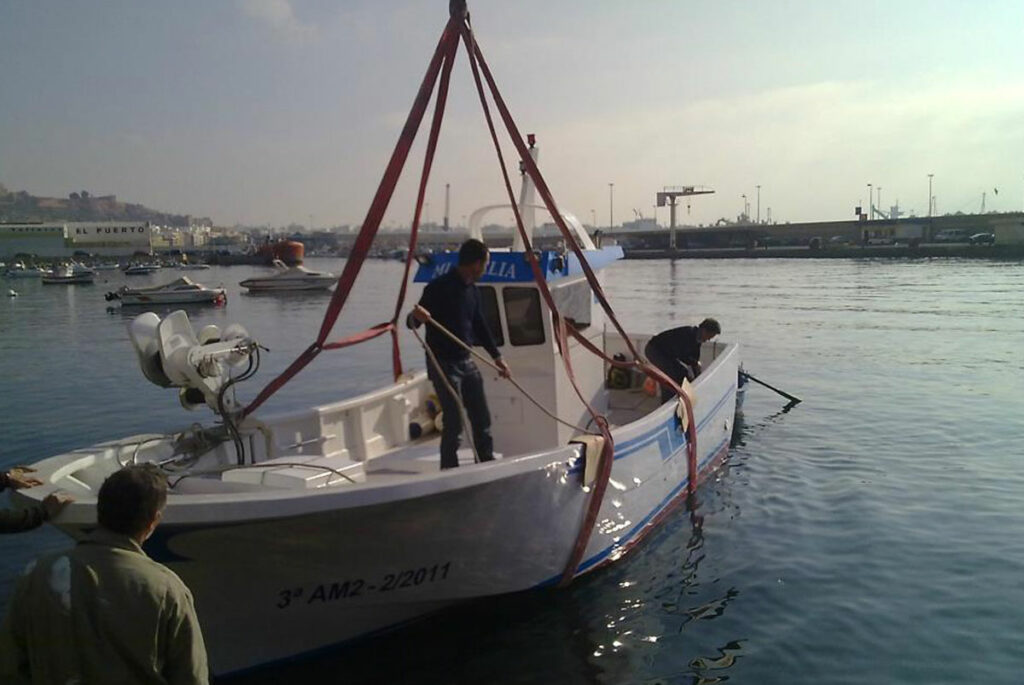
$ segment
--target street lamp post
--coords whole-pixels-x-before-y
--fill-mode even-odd
[[[756,184],[757,194],[757,223],[760,224],[760,190],[761,186]]]
[[[881,193],[882,187],[878,185],[877,190],[877,204],[879,211],[884,213],[881,200]]]
[[[608,185],[609,187],[609,232],[613,229],[614,224],[613,215],[613,193],[614,183],[610,182]]]
[[[870,182],[867,185],[868,190],[869,204],[868,221],[873,221],[874,196],[873,191],[873,186]]]
[[[932,191],[933,173],[927,174],[928,178],[928,210],[927,215],[930,219],[932,216]]]

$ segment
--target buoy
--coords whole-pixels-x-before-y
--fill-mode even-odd
[[[435,420],[425,416],[417,416],[410,421],[409,428],[410,438],[414,440],[433,432],[435,429]]]
[[[643,389],[644,393],[652,397],[658,394],[658,389],[659,383],[653,378],[647,377],[643,384]]]

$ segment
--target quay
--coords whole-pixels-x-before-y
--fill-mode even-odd
[[[625,259],[754,259],[789,258],[812,259],[900,258],[909,259],[932,258],[955,258],[1001,260],[1024,260],[1024,244],[982,245],[932,243],[914,246],[904,245],[852,245],[832,246],[816,249],[806,246],[774,246],[750,248],[706,248],[669,250],[665,249],[625,249]]]

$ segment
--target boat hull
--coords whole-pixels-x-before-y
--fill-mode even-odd
[[[194,594],[214,672],[222,674],[277,661],[386,630],[458,602],[557,584],[571,555],[591,494],[582,484],[584,460],[573,445],[561,449],[462,468],[399,486],[325,489],[315,495],[249,503],[212,500],[187,507],[170,502],[162,524],[146,547],[148,553],[178,573]],[[576,577],[622,558],[688,496],[686,438],[672,402],[613,432],[617,447],[609,486]],[[735,410],[738,355],[735,347],[697,382],[698,467],[704,475],[725,457]]]
[[[93,284],[95,276],[92,274],[80,274],[71,276],[42,276],[42,283],[48,285],[60,285]]]
[[[212,303],[225,296],[223,291],[216,290],[193,293],[164,295],[149,293],[141,293],[121,292],[118,296],[123,306],[144,305],[183,304],[191,304]]]
[[[437,449],[429,454],[431,469],[388,481],[373,481],[374,469],[394,469],[386,454],[366,462],[367,480],[358,487],[176,494],[169,498],[162,523],[146,545],[146,552],[175,571],[193,592],[214,673],[224,674],[274,662],[390,629],[416,618],[462,601],[558,584],[572,555],[593,491],[583,485],[585,459],[576,445],[566,446],[441,472],[432,468]],[[673,401],[612,430],[616,447],[610,481],[575,577],[621,559],[688,497],[686,434]],[[738,346],[728,344],[695,383],[698,471],[704,476],[726,456],[734,418],[739,360]],[[91,463],[136,455],[138,447],[163,436],[139,436],[54,457],[36,464],[39,476],[54,484],[68,474],[86,478]],[[55,525],[76,538],[94,526],[95,509],[82,498],[65,511]],[[44,487],[15,492],[16,499],[42,496]],[[97,472],[85,485],[97,489],[104,476]]]
[[[299,279],[292,281],[281,279],[250,279],[240,282],[241,286],[252,292],[282,292],[305,291],[327,290],[336,283],[336,278],[332,278],[316,281],[309,279]]]

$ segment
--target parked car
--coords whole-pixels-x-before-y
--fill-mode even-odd
[[[985,232],[980,232],[970,236],[969,241],[970,245],[991,245],[995,243],[995,237],[993,233]]]

